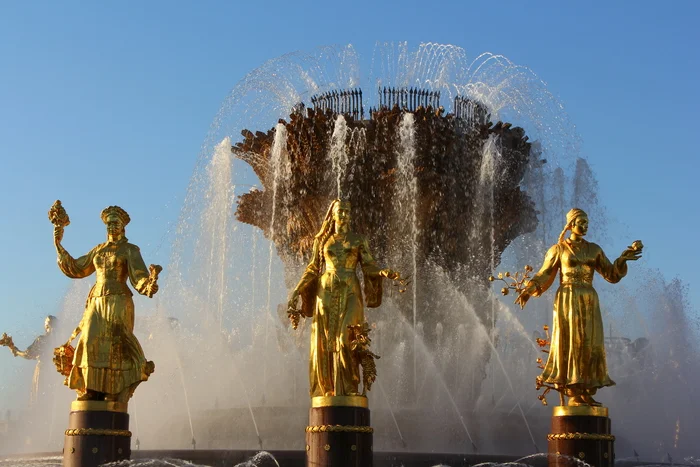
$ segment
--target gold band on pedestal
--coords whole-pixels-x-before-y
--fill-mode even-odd
[[[131,437],[132,435],[131,431],[127,430],[111,429],[83,428],[78,428],[74,429],[69,429],[65,430],[65,436],[110,436]]]
[[[71,404],[71,412],[84,411],[98,411],[121,412],[126,413],[128,410],[128,404],[124,402],[106,401],[73,401]]]
[[[308,433],[342,432],[355,433],[367,433],[371,434],[375,431],[372,427],[368,426],[361,426],[339,425],[319,425],[317,426],[307,426],[305,431]]]
[[[547,441],[566,440],[584,440],[607,441],[615,441],[615,436],[610,434],[586,433],[581,433],[578,432],[574,433],[567,433],[547,434]]]
[[[355,407],[368,408],[368,401],[366,396],[317,396],[312,398],[311,404],[312,408],[327,407],[339,407],[343,406],[348,407]]]
[[[608,417],[608,408],[600,406],[587,406],[583,405],[581,406],[557,406],[553,407],[553,416],[589,416]]]

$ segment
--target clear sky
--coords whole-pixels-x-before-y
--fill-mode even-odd
[[[56,267],[47,209],[60,197],[72,218],[63,243],[76,257],[104,239],[104,227],[98,218],[102,208],[115,203],[125,207],[133,218],[127,236],[142,248],[146,261],[167,264],[167,242],[203,141],[221,103],[238,80],[269,59],[297,50],[311,50],[319,45],[352,43],[361,55],[370,56],[376,41],[437,42],[462,46],[472,58],[485,51],[500,54],[535,71],[565,106],[583,141],[583,150],[599,180],[601,197],[609,213],[645,244],[645,263],[670,278],[677,275],[689,283],[689,298],[695,309],[700,309],[700,288],[695,275],[700,256],[691,241],[700,229],[700,211],[695,193],[699,184],[697,131],[700,102],[699,2],[544,2],[367,2],[172,2],[5,2],[0,9],[0,244],[3,266],[0,270],[0,331],[12,333],[22,347],[41,331],[44,315],[57,311],[70,282]],[[0,373],[11,364],[10,352],[0,352]],[[622,249],[630,238],[619,239],[609,248]]]

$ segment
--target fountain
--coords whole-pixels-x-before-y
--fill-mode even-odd
[[[140,450],[133,458],[171,456],[211,465],[251,458],[257,449],[271,450],[282,466],[302,458],[308,403],[308,323],[295,332],[289,328],[284,304],[309,257],[312,240],[330,200],[341,196],[354,204],[354,228],[370,238],[376,256],[412,278],[405,294],[392,290],[379,312],[368,312],[379,376],[371,396],[376,464],[465,465],[481,460],[504,461],[543,451],[551,411],[540,408],[534,388],[538,352],[532,334],[551,319],[551,296],[521,315],[495,297],[486,278],[497,268],[518,269],[556,239],[564,215],[574,200],[594,218],[604,212],[595,198],[595,178],[584,160],[576,158],[580,143],[561,106],[532,72],[497,55],[483,54],[470,63],[461,48],[427,43],[411,51],[406,45],[378,45],[367,81],[360,80],[360,57],[352,47],[322,48],[312,54],[294,53],[272,60],[242,79],[222,106],[199,158],[172,243],[172,260],[164,271],[148,329],[135,325],[144,349],[159,369],[137,395]],[[697,354],[688,331],[681,287],[649,271],[642,282],[626,284],[614,292],[601,286],[601,303],[611,303],[603,322],[614,323],[615,337],[649,339],[637,348],[623,340],[609,341],[609,352],[617,357],[610,373],[620,386],[641,388],[631,402],[612,389],[603,399],[615,412],[618,457],[631,457],[634,449],[645,459],[660,461],[669,451],[676,459],[696,453],[689,438],[698,423],[673,401],[697,380]],[[653,434],[647,434],[649,416],[657,421]],[[179,326],[169,326],[168,317],[177,318]]]

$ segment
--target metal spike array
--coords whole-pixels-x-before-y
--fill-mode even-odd
[[[485,106],[478,102],[463,96],[456,96],[454,102],[453,111],[456,118],[466,120],[468,124],[475,126],[484,125],[488,122],[490,115]]]
[[[379,109],[391,109],[397,106],[403,110],[413,112],[419,107],[437,109],[440,105],[440,91],[431,91],[423,89],[413,88],[402,88],[384,87],[378,89],[379,97]]]
[[[350,115],[355,119],[360,119],[364,118],[364,110],[362,100],[362,90],[358,88],[350,90],[334,90],[312,96],[311,101],[315,111],[330,111],[336,114]]]

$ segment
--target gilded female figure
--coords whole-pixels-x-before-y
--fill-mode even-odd
[[[68,277],[78,279],[96,273],[96,282],[88,296],[84,313],[80,323],[71,336],[67,345],[79,334],[80,336],[73,359],[73,366],[67,379],[68,386],[78,392],[78,400],[101,400],[127,402],[140,382],[146,381],[155,368],[153,362],[147,361],[141,346],[133,333],[134,323],[134,306],[131,291],[127,285],[127,279],[138,293],[152,297],[158,290],[157,277],[160,267],[152,266],[150,275],[138,247],[128,242],[125,236],[125,226],[131,221],[129,216],[121,207],[111,206],[102,211],[101,217],[107,228],[107,242],[99,244],[84,256],[74,259],[61,244],[63,227],[54,228],[54,240],[57,252],[59,269]]]
[[[540,271],[532,278],[515,301],[523,307],[531,296],[538,297],[550,287],[560,271],[560,284],[555,296],[551,344],[548,358],[543,371],[537,380],[538,387],[549,387],[559,391],[564,402],[564,395],[569,397],[568,405],[601,405],[592,397],[599,388],[615,384],[608,374],[605,350],[602,318],[598,296],[592,285],[593,277],[596,270],[607,282],[618,283],[627,274],[627,261],[635,261],[641,257],[642,243],[636,240],[612,264],[599,246],[584,239],[588,229],[588,216],[583,210],[574,208],[567,214],[565,227],[560,236],[558,243],[552,246],[547,253]],[[568,230],[572,233],[565,239]]]
[[[359,396],[360,363],[352,348],[352,326],[357,329],[364,325],[364,306],[363,295],[356,271],[358,263],[362,269],[364,280],[364,293],[367,307],[379,307],[382,299],[382,278],[399,279],[399,274],[388,269],[381,269],[371,255],[366,238],[350,230],[351,207],[349,202],[334,199],[329,208],[320,230],[315,237],[311,260],[289,300],[289,309],[294,315],[298,297],[302,299],[301,315],[312,318],[310,356],[310,396]]]

